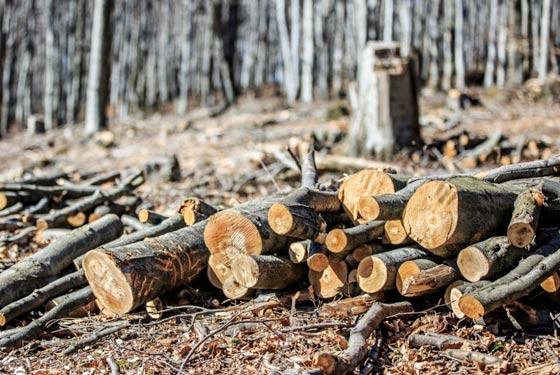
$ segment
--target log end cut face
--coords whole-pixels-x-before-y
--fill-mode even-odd
[[[250,293],[250,289],[243,286],[239,283],[232,277],[230,277],[224,282],[222,286],[222,290],[225,296],[231,299],[238,299],[246,297]]]
[[[6,194],[0,192],[0,210],[5,209],[8,204],[8,200]]]
[[[276,203],[270,207],[268,214],[268,218],[269,224],[272,230],[276,233],[281,235],[285,235],[289,233],[293,228],[294,222],[292,215],[288,207],[287,208],[284,204]]]
[[[309,272],[309,280],[314,289],[316,295],[323,298],[331,298],[337,295],[342,290],[346,283],[348,274],[348,270],[345,261],[330,261],[325,269],[319,272],[311,270]]]
[[[380,212],[380,207],[377,201],[374,197],[370,196],[361,196],[358,201],[358,212],[361,217],[368,221],[376,220],[379,216]]]
[[[235,248],[240,253],[252,254],[259,255],[262,250],[262,240],[259,232],[255,225],[246,217],[236,212],[223,211],[216,214],[211,217],[205,229],[204,236],[205,243],[211,254],[221,253],[225,252],[228,248]]]
[[[396,283],[397,290],[402,294],[403,292],[403,286],[406,279],[410,276],[418,274],[421,270],[419,266],[413,261],[406,261],[400,265],[397,272]]]
[[[442,248],[453,235],[457,227],[459,214],[458,210],[459,204],[458,194],[456,188],[450,183],[443,181],[431,181],[419,187],[410,199],[406,207],[403,217],[403,223],[406,231],[411,238],[425,248],[430,250],[435,249]]]
[[[457,265],[463,277],[470,282],[476,282],[481,280],[489,274],[491,265],[490,265],[488,260],[484,253],[478,248],[474,246],[469,246],[459,252],[457,259]]]
[[[255,259],[250,256],[245,255],[241,254],[233,259],[231,265],[232,273],[236,281],[242,286],[247,288],[251,288],[255,286],[258,282],[260,273],[259,266]]]
[[[464,317],[465,315],[461,309],[460,310],[459,302],[462,296],[462,294],[460,290],[455,287],[450,290],[449,295],[449,301],[451,309],[456,317],[460,319]]]
[[[93,250],[87,253],[82,263],[85,274],[95,296],[101,303],[106,308],[114,313],[126,313],[132,310],[135,306],[134,296],[128,281],[124,273],[116,265],[114,259],[110,254],[103,251]]]
[[[551,293],[556,293],[559,289],[560,291],[560,274],[557,272],[551,276],[546,279],[540,284],[543,290],[544,289],[546,292]]]
[[[388,272],[386,264],[381,260],[374,256],[370,256],[363,259],[358,265],[357,274],[358,284],[363,291],[369,293],[375,293],[381,291],[385,288],[387,282]]]
[[[535,236],[535,232],[532,226],[526,223],[520,223],[513,223],[508,227],[507,236],[513,246],[520,248],[524,248],[529,245]]]
[[[359,217],[358,204],[360,197],[365,196],[371,196],[385,194],[391,194],[395,192],[395,186],[393,181],[387,173],[377,170],[369,169],[365,169],[356,173],[342,183],[339,190],[339,197],[344,209],[354,222],[358,222]]]
[[[339,229],[333,229],[327,235],[325,243],[327,247],[331,252],[338,253],[342,251],[346,248],[348,244],[348,240],[346,235],[343,230]]]
[[[462,311],[464,315],[472,319],[476,319],[480,318],[484,316],[486,312],[483,304],[477,299],[472,296],[468,295],[463,295],[465,296],[460,297],[459,303],[459,307],[460,311]]]

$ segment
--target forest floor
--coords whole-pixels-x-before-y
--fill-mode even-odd
[[[111,121],[111,133],[103,133],[95,139],[83,139],[80,128],[75,129],[73,139],[62,129],[46,135],[29,137],[18,133],[0,142],[0,181],[17,179],[25,171],[114,171],[141,166],[152,160],[175,155],[181,167],[181,178],[177,183],[155,177],[139,188],[140,195],[162,214],[174,213],[186,196],[197,196],[217,205],[230,206],[253,197],[291,188],[298,183],[297,175],[288,171],[280,157],[286,144],[297,150],[314,131],[324,148],[319,152],[340,155],[344,148],[344,137],[349,121],[342,102],[324,102],[286,108],[280,100],[245,98],[218,117],[210,117],[207,110],[195,110],[183,118],[155,113]],[[0,355],[0,374],[111,374],[111,365],[123,374],[176,374],[181,367],[186,374],[268,374],[288,368],[310,368],[313,353],[344,347],[349,324],[356,318],[339,318],[317,314],[322,301],[302,303],[293,308],[287,303],[265,301],[266,309],[256,301],[228,302],[203,279],[181,292],[180,309],[168,313],[164,319],[146,322],[142,313],[113,317],[96,316],[60,321],[57,331],[16,350]],[[560,308],[538,295],[530,295],[531,306],[551,312],[549,326],[514,328],[504,312],[485,326],[458,319],[435,297],[413,299],[417,314],[388,321],[376,332],[367,363],[372,372],[389,374],[552,373],[560,361],[560,338],[556,333],[560,326]],[[427,143],[435,144],[467,130],[472,136],[484,137],[498,130],[514,144],[532,139],[538,143],[538,154],[524,153],[523,160],[560,153],[560,106],[557,98],[532,99],[527,96],[486,92],[481,95],[482,104],[462,111],[445,110],[446,96],[433,96],[422,100],[423,136]],[[472,349],[499,356],[506,361],[501,367],[487,368],[447,358],[438,349],[410,348],[407,335],[429,331],[450,334],[473,340]],[[397,170],[417,175],[460,169],[437,156],[427,155],[428,149],[419,157],[402,153],[391,163]],[[128,321],[127,326],[68,356],[60,353],[73,343],[72,337],[101,329]],[[0,247],[0,264],[8,265],[45,245],[30,241],[19,245]],[[343,177],[343,171],[331,168],[319,178],[324,182]],[[478,168],[489,168],[498,165],[501,155],[494,155]],[[207,311],[191,305],[212,309],[237,305],[237,309]],[[317,322],[325,327],[317,330],[309,326]],[[387,294],[388,301],[401,299],[395,295]],[[246,323],[229,325],[240,320]]]

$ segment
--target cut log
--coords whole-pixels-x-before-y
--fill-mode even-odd
[[[555,293],[559,291],[560,289],[560,275],[558,271],[551,276],[547,278],[540,284],[541,286],[546,292],[551,293]]]
[[[127,227],[132,229],[134,231],[142,231],[146,230],[150,228],[150,226],[143,223],[141,221],[134,217],[129,215],[122,215],[121,218],[122,223]]]
[[[358,267],[358,280],[360,287],[364,292],[373,293],[396,288],[397,271],[399,266],[406,261],[428,257],[431,255],[427,251],[412,247],[397,249],[364,258],[360,263]]]
[[[518,248],[512,245],[507,237],[502,236],[493,237],[467,247],[459,252],[457,259],[457,263],[461,273],[465,279],[471,282],[492,278],[500,276],[514,268],[524,256],[529,255],[527,250]]]
[[[430,181],[419,187],[410,199],[403,216],[403,224],[410,237],[422,246],[436,255],[444,257],[451,257],[464,246],[481,240],[500,230],[505,230],[510,219],[516,194],[509,191],[497,185],[468,177],[455,177],[444,181]]]
[[[69,313],[73,311],[77,308],[86,305],[95,299],[90,287],[86,287],[77,291],[67,294],[60,304],[26,326],[15,330],[8,336],[0,339],[0,348],[13,348],[22,346],[25,340],[30,340],[38,337],[50,321],[64,317]]]
[[[11,303],[0,310],[0,326],[3,326],[14,318],[15,318],[40,306],[51,299],[74,288],[79,288],[87,284],[83,271],[78,271],[62,277],[52,282],[41,288],[35,290],[27,296]]]
[[[321,306],[321,314],[339,317],[349,317],[366,313],[372,304],[379,301],[383,298],[383,293],[378,293],[376,294],[364,294],[354,297],[346,298],[339,300],[326,303]]]
[[[373,196],[363,196],[358,199],[358,210],[361,217],[368,221],[379,220],[392,220],[401,219],[407,203],[410,198],[419,186],[426,182],[426,179],[422,179],[418,180],[410,180],[408,185],[394,193],[390,194],[384,194]]]
[[[240,254],[232,260],[231,266],[233,278],[243,287],[257,289],[284,289],[304,279],[307,272],[306,268],[302,265],[297,265],[291,262],[290,260],[268,255],[258,255],[260,256]]]
[[[114,248],[123,246],[142,241],[147,238],[155,237],[186,227],[182,215],[177,214],[170,217],[159,224],[145,229],[145,230],[134,232],[128,235],[123,236],[105,244],[105,248]],[[83,261],[83,255],[74,260],[74,264],[79,270]]]
[[[274,203],[268,211],[268,221],[273,231],[280,235],[298,238],[299,239],[308,239],[320,243],[324,243],[326,235],[327,224],[317,212],[310,208],[305,206],[297,205],[288,206],[280,203]]]
[[[342,291],[346,283],[348,272],[346,262],[342,261],[329,260],[327,267],[323,270],[319,272],[311,270],[309,272],[309,280],[314,290],[316,296],[324,298],[332,298]]]
[[[428,332],[422,335],[417,334],[413,334],[409,336],[408,340],[409,346],[417,348],[424,346],[430,346],[435,347],[439,349],[449,349],[451,348],[456,349],[461,348],[464,344],[473,345],[476,343],[471,340],[464,339],[456,336],[449,335],[445,335],[432,332]]]
[[[478,164],[479,160],[480,161],[484,162],[486,159],[494,150],[498,145],[503,136],[502,132],[498,130],[489,136],[484,142],[472,149],[463,152],[457,157],[457,161],[460,162],[462,167],[467,168],[475,168]]]
[[[401,302],[392,304],[376,303],[370,307],[368,311],[358,322],[355,327],[351,330],[347,348],[341,354],[324,353],[320,353],[315,356],[313,360],[313,365],[318,368],[326,374],[347,374],[352,373],[357,366],[363,361],[367,354],[370,347],[366,341],[385,319],[391,316],[402,313],[412,312],[414,307],[408,302]]]
[[[515,164],[504,166],[487,171],[484,171],[474,174],[474,177],[490,182],[499,183],[525,178],[541,177],[545,176],[556,175],[560,172],[560,156],[556,156],[549,159],[540,160],[529,162]]]
[[[97,190],[90,196],[80,199],[74,203],[64,208],[38,218],[36,227],[40,230],[43,230],[48,228],[64,226],[67,223],[68,219],[80,213],[84,213],[90,211],[95,207],[101,205],[106,202],[110,202],[127,193],[133,190],[144,182],[144,176],[140,173],[136,173],[130,177],[117,187],[110,189],[107,191]],[[86,216],[84,216],[84,221],[85,223]]]
[[[153,238],[148,238],[143,241],[119,247],[106,247],[88,252],[84,258],[82,265],[89,283],[95,295],[107,309],[115,313],[126,313],[169,290],[191,281],[201,273],[207,266],[209,253],[204,243],[203,233],[208,221],[204,221],[191,226]]]
[[[436,292],[441,288],[445,287],[460,277],[457,267],[449,264],[440,264],[433,267],[429,267],[421,262],[412,265],[403,263],[399,269],[399,275],[397,284],[397,288],[400,294],[406,297],[416,297]],[[417,268],[417,273],[412,269]],[[401,274],[401,268],[403,268],[402,272]]]
[[[162,222],[168,218],[165,216],[145,208],[141,209],[138,213],[138,220],[142,223],[154,225],[160,224]],[[193,224],[189,224],[187,225],[191,225]]]
[[[448,286],[445,295],[449,297],[444,302],[449,305],[455,316],[460,319],[466,315],[460,310],[459,303],[461,297],[466,294],[474,291],[479,288],[481,288],[490,284],[490,281],[484,280],[473,283],[470,283],[462,280],[458,280]]]
[[[354,248],[379,238],[383,234],[384,226],[384,221],[373,221],[345,229],[334,229],[328,233],[325,243],[328,250],[336,256],[343,260]]]
[[[392,194],[404,187],[410,177],[386,173],[379,170],[365,169],[353,175],[342,183],[338,191],[338,195],[344,209],[356,225],[367,221],[360,218],[358,210],[358,202],[361,196],[372,196],[384,194]]]
[[[306,262],[310,270],[318,272],[322,272],[328,267],[329,263],[329,258],[327,254],[328,252],[324,246],[315,242],[310,242],[308,249],[308,254]]]
[[[538,287],[540,283],[560,269],[560,236],[550,241],[537,250],[535,253],[522,260],[517,267],[504,276],[496,280],[483,288],[478,289],[463,296],[459,302],[459,307],[464,314],[470,318],[475,319],[482,317],[489,312],[529,294],[533,290]]]
[[[71,232],[40,251],[22,260],[0,274],[0,309],[36,290],[43,287],[62,271],[72,263],[73,259],[92,249],[110,241],[120,236],[123,230],[122,224],[116,215],[107,215],[106,217]]]
[[[212,285],[219,289],[222,289],[224,283],[227,279],[232,278],[232,271],[229,265],[224,264],[220,258],[220,254],[216,255],[210,255],[208,261],[207,274],[208,278]]]
[[[404,227],[401,220],[397,219],[398,220],[389,220],[385,221],[384,227],[383,238],[383,243],[386,244],[397,245],[401,245],[401,246],[413,243],[412,239],[408,236]]]
[[[22,192],[4,191],[0,191],[0,210],[3,210],[18,203],[22,203],[23,204],[35,201],[37,201],[41,198],[35,200],[26,193]]]
[[[222,290],[225,296],[229,298],[234,300],[243,298],[248,297],[252,294],[252,290],[239,284],[232,276],[224,281],[222,286]]]
[[[218,211],[217,208],[203,201],[198,198],[191,197],[185,199],[179,209],[179,212],[183,217],[186,225],[193,225],[197,222],[202,221],[208,218]]]
[[[535,236],[539,220],[541,208],[544,202],[544,197],[541,191],[535,189],[531,189],[520,194],[515,201],[511,220],[507,230],[507,236],[511,244],[519,248],[523,248],[529,245]]]
[[[309,251],[308,251],[311,241],[307,240],[296,242],[289,244],[289,252],[288,250],[290,260],[295,264],[306,262],[308,258]]]

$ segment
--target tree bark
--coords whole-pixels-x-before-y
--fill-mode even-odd
[[[405,247],[370,256],[365,258],[359,263],[358,270],[358,283],[363,291],[369,293],[373,293],[386,290],[395,289],[396,285],[398,267],[403,263],[410,260],[425,258],[430,256],[429,252],[412,247],[407,248]]]
[[[458,280],[450,284],[447,289],[445,294],[447,297],[445,301],[453,312],[457,318],[462,319],[465,315],[461,310],[459,306],[460,298],[464,295],[474,291],[479,288],[481,288],[490,284],[490,281],[484,280],[473,283],[470,283],[462,280]]]
[[[380,221],[372,221],[367,223],[344,229],[335,229],[329,232],[326,238],[325,244],[329,251],[336,254],[344,259],[352,250],[361,245],[379,238],[383,234],[384,226],[384,222]]]
[[[462,275],[469,281],[474,282],[484,279],[489,279],[503,274],[514,268],[522,258],[528,254],[526,250],[516,247],[510,243],[507,237],[502,236],[498,237],[493,237],[478,243],[471,245],[460,251],[457,258],[457,262]]]
[[[114,4],[114,0],[95,0],[94,5],[94,9],[91,46],[88,81],[86,114],[85,125],[87,134],[92,134],[101,130],[107,128],[107,119],[105,109],[108,102],[109,96],[110,58],[111,44],[111,15]]]
[[[540,43],[539,50],[538,73],[538,77],[539,81],[544,82],[547,72],[547,65],[549,53],[548,44],[549,44],[550,22],[550,16],[551,0],[543,0],[542,5],[542,13],[540,29]]]
[[[517,195],[500,186],[482,181],[469,177],[456,177],[443,181],[430,181],[419,187],[410,199],[403,216],[403,223],[407,232],[412,239],[436,255],[446,257],[456,254],[464,245],[479,241],[501,230],[505,230]]]
[[[461,297],[459,304],[460,309],[467,316],[473,319],[482,317],[489,312],[529,294],[533,290],[538,287],[540,283],[553,274],[560,268],[560,237],[556,237],[541,247],[533,254],[522,260],[517,267],[504,276],[496,280],[483,288],[476,290]]]
[[[116,215],[109,215],[93,223],[73,231],[40,251],[22,260],[0,274],[0,309],[29,294],[35,289],[41,288],[47,284],[63,270],[71,264],[73,259],[92,249],[110,241],[121,235],[123,229],[122,224]]]
[[[529,245],[535,236],[541,212],[541,208],[544,203],[544,197],[541,191],[535,189],[531,189],[522,193],[516,198],[512,215],[507,231],[507,236],[511,244],[519,248],[523,248]]]
[[[414,262],[414,266],[410,267],[410,263],[406,262],[399,267],[397,281],[397,288],[400,294],[406,297],[416,297],[436,292],[440,289],[447,286],[460,277],[460,275],[456,265],[443,264],[431,266],[430,264],[422,264],[422,262],[415,263],[415,261],[409,261]],[[411,270],[410,268],[417,268],[417,270]]]
[[[208,221],[204,221],[182,229],[153,238],[148,238],[143,241],[119,247],[105,247],[88,252],[84,258],[82,267],[96,297],[109,311],[116,313],[126,313],[167,291],[172,289],[186,282],[190,282],[206,268],[208,263],[209,252],[204,243],[204,230]]]

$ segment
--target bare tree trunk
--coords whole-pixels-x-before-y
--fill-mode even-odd
[[[455,87],[460,90],[463,90],[465,86],[465,77],[464,56],[463,51],[464,47],[463,42],[463,0],[455,0],[455,30],[454,34],[455,38],[454,42],[455,62]]]
[[[312,0],[304,0],[303,5],[302,35],[303,39],[302,73],[301,82],[301,100],[306,103],[313,101],[313,57],[314,53],[313,42],[313,5]],[[320,77],[320,79],[326,79],[326,77]]]
[[[110,19],[113,6],[113,0],[95,0],[92,32],[92,36],[89,71],[87,95],[86,118],[86,134],[92,134],[102,129],[107,128],[107,120],[105,109],[108,99],[110,68],[109,58],[111,46],[111,42]]]
[[[549,53],[548,49],[550,26],[550,12],[551,4],[550,0],[543,0],[542,5],[542,12],[540,32],[539,62],[538,63],[538,77],[539,81],[543,82],[546,76],[547,70],[548,53]]]
[[[496,83],[499,88],[503,87],[505,83],[506,55],[507,31],[508,3],[507,1],[502,1],[499,7],[499,27],[498,34],[497,53],[498,61],[496,79]]]
[[[335,4],[335,27],[332,58],[332,96],[336,98],[341,94],[342,88],[342,71],[343,49],[344,27],[344,4],[338,0]]]
[[[284,86],[286,91],[287,101],[291,104],[295,102],[297,94],[297,80],[296,69],[293,64],[294,60],[292,56],[292,50],[287,27],[285,15],[285,0],[276,0],[276,18],[278,29],[282,57]]]
[[[47,131],[54,128],[53,120],[54,82],[55,69],[54,64],[55,55],[54,46],[54,8],[55,4],[54,0],[48,0],[46,4],[46,24],[45,47],[46,54],[45,59],[45,76],[44,108],[44,116],[45,128]]]
[[[443,4],[444,18],[443,41],[443,57],[444,59],[443,66],[442,89],[448,91],[451,87],[451,78],[453,71],[452,43],[452,20],[453,0],[444,0]]]
[[[498,13],[498,0],[491,0],[490,9],[490,17],[489,21],[490,23],[488,35],[488,48],[486,65],[484,79],[484,87],[491,87],[494,83],[494,76],[496,53],[496,32]]]
[[[299,74],[300,38],[301,29],[300,20],[300,0],[290,0],[290,49],[291,53],[293,78],[295,87],[296,96],[299,89]]]
[[[393,40],[393,0],[385,0],[383,6],[384,4],[383,15],[384,13],[383,28],[383,41],[389,42]]]
[[[189,76],[189,62],[191,58],[191,22],[185,21],[183,25],[184,30],[181,52],[181,59],[179,77],[179,97],[177,103],[177,115],[185,115],[188,107]],[[191,0],[183,0],[183,5],[185,20],[188,17],[193,18],[192,12],[193,10]]]
[[[412,9],[412,5],[410,0],[401,0],[399,7],[399,21],[401,30],[400,31],[400,44],[401,56],[408,57],[410,53],[411,42],[412,36],[412,20],[411,15]]]

